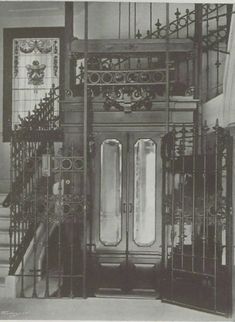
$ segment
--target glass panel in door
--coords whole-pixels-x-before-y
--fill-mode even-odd
[[[156,173],[156,144],[150,139],[140,139],[135,143],[134,150],[134,228],[133,226],[134,234],[134,239],[135,243],[139,246],[148,246],[155,242],[155,215],[156,211],[155,206],[155,200],[156,194],[155,189],[156,181],[155,183]]]
[[[120,142],[116,139],[106,139],[101,145],[101,171],[100,194],[100,238],[101,242],[105,245],[115,246],[120,242],[121,238],[121,208],[122,186],[122,147]]]

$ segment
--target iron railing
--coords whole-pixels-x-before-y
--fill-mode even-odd
[[[231,203],[231,172],[232,168],[231,139],[230,134],[216,123],[211,132],[205,124],[200,133],[196,125],[190,130],[185,127],[179,128],[173,126],[172,130],[164,137],[162,153],[163,161],[163,245],[163,280],[162,295],[164,300],[174,303],[183,303],[189,307],[194,307],[219,314],[228,315],[231,311],[231,222],[232,218]]]
[[[5,207],[9,202],[11,211],[10,220],[10,274],[13,274],[17,268],[30,242],[38,224],[33,221],[33,215],[37,210],[37,201],[33,197],[35,191],[43,190],[42,167],[42,162],[40,159],[45,152],[49,149],[53,150],[54,141],[62,141],[62,133],[59,127],[59,117],[55,113],[55,102],[59,100],[58,89],[53,86],[48,95],[44,97],[31,113],[29,112],[25,118],[20,118],[20,124],[16,126],[11,135],[11,190],[5,201]]]
[[[168,26],[163,24],[158,20],[156,24],[157,29],[151,32],[147,30],[147,36],[143,37],[139,30],[136,35],[136,38],[141,39],[153,38],[154,39],[165,39],[168,34],[169,41],[173,38],[190,39],[195,42],[195,49],[198,41],[202,41],[202,88],[207,89],[203,93],[202,100],[206,101],[221,93],[223,78],[224,65],[227,53],[227,43],[232,11],[231,6],[223,4],[204,4],[202,7],[202,32],[201,39],[195,39],[196,10],[190,11],[187,9],[185,14],[181,14],[178,8],[175,13],[176,19],[170,22]],[[145,59],[139,57],[135,58],[124,55],[117,58],[109,57],[97,58],[99,57],[89,57],[88,68],[91,71],[88,76],[88,82],[91,89],[93,84],[92,96],[96,96],[101,94],[105,96],[106,88],[112,85],[129,86],[128,81],[124,74],[136,71],[142,73],[141,69],[147,69],[148,73],[156,69],[157,76],[160,75],[157,67],[165,69],[162,58],[163,55],[159,54],[158,57],[149,57]],[[196,73],[195,68],[195,57],[196,53],[193,51],[184,56],[180,55],[171,56],[170,67],[174,69],[175,73],[170,77],[170,81],[176,85],[169,84],[170,92],[171,96],[177,95],[184,96],[190,87],[195,86],[194,74]],[[75,96],[83,95],[84,73],[83,63],[78,63],[78,68],[76,78],[76,89],[74,93]],[[156,91],[158,97],[162,95],[161,89],[159,95],[158,91],[161,86],[158,82],[162,82],[162,77],[155,77],[152,86]],[[151,81],[151,77],[144,81],[147,86]],[[131,79],[129,83],[135,83],[136,77],[135,80]],[[111,77],[114,72],[118,76]],[[105,78],[100,74],[104,74]],[[103,86],[102,91],[100,86]]]

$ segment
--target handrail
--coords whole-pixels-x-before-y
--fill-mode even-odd
[[[195,22],[195,10],[190,11],[186,8],[186,14],[180,16],[180,13],[177,7],[177,10],[175,14],[177,17],[176,19],[170,22],[168,27],[169,29],[169,35],[171,35],[177,33],[181,30],[188,27],[190,25]],[[162,27],[161,26],[160,28],[161,24],[158,18],[156,25],[157,29],[151,33],[147,32],[147,36],[144,37],[144,39],[151,38],[156,35],[156,38],[165,38],[166,36],[167,24]],[[216,7],[212,9],[210,9],[210,5],[206,4],[202,6],[203,10],[202,17],[206,17],[207,15],[212,13],[221,8],[225,6],[225,4],[220,4]],[[218,17],[216,16],[212,17],[210,17],[210,19],[214,18],[215,19]],[[205,22],[208,19],[204,19]],[[165,34],[162,34],[164,30]],[[174,29],[171,27],[175,27]]]
[[[20,123],[16,126],[12,132],[11,141],[11,190],[4,201],[4,206],[10,206],[10,227],[9,231],[10,237],[10,274],[14,274],[19,264],[23,259],[24,254],[30,242],[33,235],[39,224],[36,217],[38,198],[33,197],[35,192],[43,190],[42,160],[42,155],[47,153],[48,149],[53,150],[53,145],[55,141],[62,141],[62,133],[57,123],[59,119],[55,112],[55,102],[59,100],[60,96],[57,92],[60,88],[53,85],[50,91],[30,113],[24,118],[19,117]]]

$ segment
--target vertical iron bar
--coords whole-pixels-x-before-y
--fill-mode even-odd
[[[216,60],[216,95],[219,95],[219,86],[220,68],[220,60],[219,43],[219,11],[218,4],[216,4],[216,31],[217,29],[216,36],[217,43]]]
[[[149,9],[150,20],[149,33],[149,38],[152,38],[152,3],[150,3],[149,6],[150,6]],[[148,57],[148,68],[151,69],[152,65],[152,57]]]
[[[175,126],[173,123],[172,132],[172,143],[171,164],[172,182],[172,186],[171,191],[172,189],[171,208],[171,234],[171,299],[173,299],[174,295],[174,248],[175,228],[175,161],[176,135],[176,131]]]
[[[23,198],[22,207],[24,209],[21,209],[22,213],[21,215],[24,215],[22,216],[24,219],[25,212],[24,214],[25,208],[25,197],[26,199],[25,192],[25,151],[26,147],[25,146],[25,142],[23,143],[22,158],[22,164],[21,162],[22,168],[22,178]],[[21,266],[21,286],[20,297],[25,297],[24,290],[24,256],[22,253]]]
[[[219,148],[219,128],[218,119],[216,120],[215,131],[215,168],[214,172],[215,178],[215,184],[214,191],[215,195],[214,200],[214,242],[213,240],[214,248],[214,310],[218,309],[217,308],[217,222],[218,202],[218,168]]]
[[[149,27],[150,34],[150,38],[152,38],[152,3],[150,3],[150,9],[149,7],[150,13],[150,29]]]
[[[186,20],[187,18],[186,23],[186,37],[189,38],[189,9],[186,9],[186,13],[187,17]]]
[[[12,225],[15,212],[15,204],[16,200],[14,197],[13,185],[14,175],[13,170],[16,165],[15,162],[13,166],[13,160],[15,160],[15,156],[13,156],[13,142],[14,130],[11,136],[10,149],[10,197],[11,195],[10,204],[10,220],[9,235],[10,251],[9,258],[10,268],[10,272],[11,274],[12,266],[13,252],[12,235],[13,231],[12,230]],[[14,201],[14,205],[13,203]]]
[[[64,62],[65,74],[65,89],[70,89],[71,87],[71,79],[73,75],[73,64],[71,64],[70,53],[70,47],[73,35],[73,4],[72,0],[71,2],[66,1],[65,4],[65,38],[64,36],[65,42],[65,57]],[[72,86],[74,85],[73,83]]]
[[[170,108],[169,104],[170,104],[169,98],[170,92],[170,86],[169,81],[170,83],[169,72],[169,3],[166,3],[166,58],[165,56],[166,63],[165,61],[166,67],[166,104],[167,122],[166,131],[169,132],[170,111],[169,109]]]
[[[121,36],[121,7],[122,3],[120,1],[119,4],[119,18],[118,33],[118,37],[120,40]]]
[[[179,9],[177,8],[175,15],[176,13],[176,35],[178,39],[179,37]]]
[[[181,267],[183,270],[184,264],[184,219],[185,221],[184,214],[185,209],[184,196],[185,191],[184,188],[185,181],[184,183],[185,169],[185,141],[186,131],[185,126],[183,123],[182,132],[182,149],[181,154],[182,152],[181,158],[182,156],[182,160],[181,179],[182,177],[181,186],[181,226],[182,224],[181,229]]]
[[[233,227],[232,196],[232,180],[233,162],[232,158],[233,154],[233,139],[230,135],[230,133],[227,133],[226,156],[226,265],[228,269],[228,283],[227,281],[228,289],[228,302],[227,315],[229,318],[232,314],[232,261],[233,255],[232,257],[233,243]]]
[[[59,271],[58,282],[58,291],[57,296],[60,297],[62,296],[61,291],[61,279],[62,261],[62,253],[61,255],[62,249],[62,218],[63,214],[62,203],[62,193],[63,195],[62,186],[62,174],[61,163],[59,166],[59,182],[58,186],[59,202],[59,216],[58,235],[58,267]],[[63,184],[64,186],[64,183]],[[63,276],[63,273],[62,274]]]
[[[136,6],[137,5],[135,1],[134,6],[134,38],[136,38],[136,12],[137,14],[136,9],[137,9]]]
[[[74,234],[75,218],[75,214],[72,215],[73,221],[72,229],[71,233],[70,248],[70,297],[72,298],[74,297],[74,293],[73,284],[77,283],[76,282],[76,278],[74,278],[74,273],[77,274],[77,273],[74,269]]]
[[[37,197],[36,180],[32,181],[32,194],[34,194],[34,201],[33,209],[34,221],[34,225],[33,230],[34,228],[33,247],[33,290],[32,297],[35,298],[37,297],[37,289],[36,285],[37,281]],[[35,148],[34,165],[35,170],[35,174],[36,176],[37,164],[37,152]]]
[[[195,37],[196,53],[195,72],[196,75],[195,80],[196,86],[195,90],[196,98],[201,99],[201,95],[202,85],[201,86],[202,72],[202,5],[200,4],[195,4]],[[201,114],[201,111],[198,112]]]
[[[46,244],[45,248],[46,258],[46,282],[45,295],[44,295],[46,298],[49,297],[49,173],[46,178]],[[47,158],[49,155],[49,144],[47,144]]]
[[[186,78],[187,88],[189,88],[190,81],[189,66],[189,62],[190,56],[189,58],[189,53],[185,54],[187,55],[186,58]]]
[[[209,15],[209,6],[207,3],[206,8],[206,41],[207,45],[206,54],[206,100],[210,99],[209,98],[209,19],[208,21]]]
[[[192,183],[193,187],[192,188],[192,231],[192,272],[196,271],[195,270],[195,233],[196,217],[195,219],[196,213],[196,175],[197,175],[196,171],[196,167],[197,149],[197,134],[198,136],[197,126],[196,122],[194,122],[193,129],[193,169],[192,176],[193,174]]]
[[[84,201],[83,208],[83,265],[83,298],[86,298],[86,284],[87,256],[86,252],[87,234],[87,193],[88,159],[88,130],[88,87],[87,83],[88,79],[87,77],[88,69],[87,63],[88,53],[88,4],[89,3],[85,2],[85,31],[84,38],[85,42],[84,63],[84,108],[83,141],[83,149],[84,165],[83,188]]]
[[[131,4],[132,3],[128,2],[128,39],[132,38],[131,37]],[[131,61],[129,56],[128,61],[128,67],[130,70],[131,66]]]
[[[167,213],[166,208],[168,205],[167,203],[168,193],[166,190],[166,175],[167,177],[166,170],[166,153],[167,143],[165,140],[165,136],[162,143],[163,147],[162,164],[162,246],[163,244],[162,251],[162,272],[163,274],[166,268],[167,268],[168,242],[168,238],[166,238],[166,215]]]
[[[70,297],[73,298],[74,296],[73,288],[73,284],[75,284],[76,280],[73,275],[75,273],[76,275],[76,270],[74,270],[74,230],[75,222],[74,218],[75,214],[73,212],[72,216],[73,224],[71,228],[71,235],[69,249],[70,247],[70,275],[69,279],[70,283]],[[72,173],[71,176],[71,188],[70,193],[72,196],[75,190],[75,185],[74,181],[76,174],[77,173]],[[72,163],[74,160],[74,148],[72,145]],[[72,206],[71,204],[70,207]],[[72,197],[73,199],[73,196]]]
[[[203,260],[202,267],[203,273],[205,273],[205,268],[206,250],[206,227],[207,207],[207,194],[206,187],[207,183],[206,179],[207,175],[207,126],[206,121],[203,130],[203,226],[202,245],[202,262]]]

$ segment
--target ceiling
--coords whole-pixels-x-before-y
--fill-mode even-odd
[[[0,16],[3,17],[28,17],[44,15],[63,15],[64,13],[64,2],[62,1],[0,1]]]

